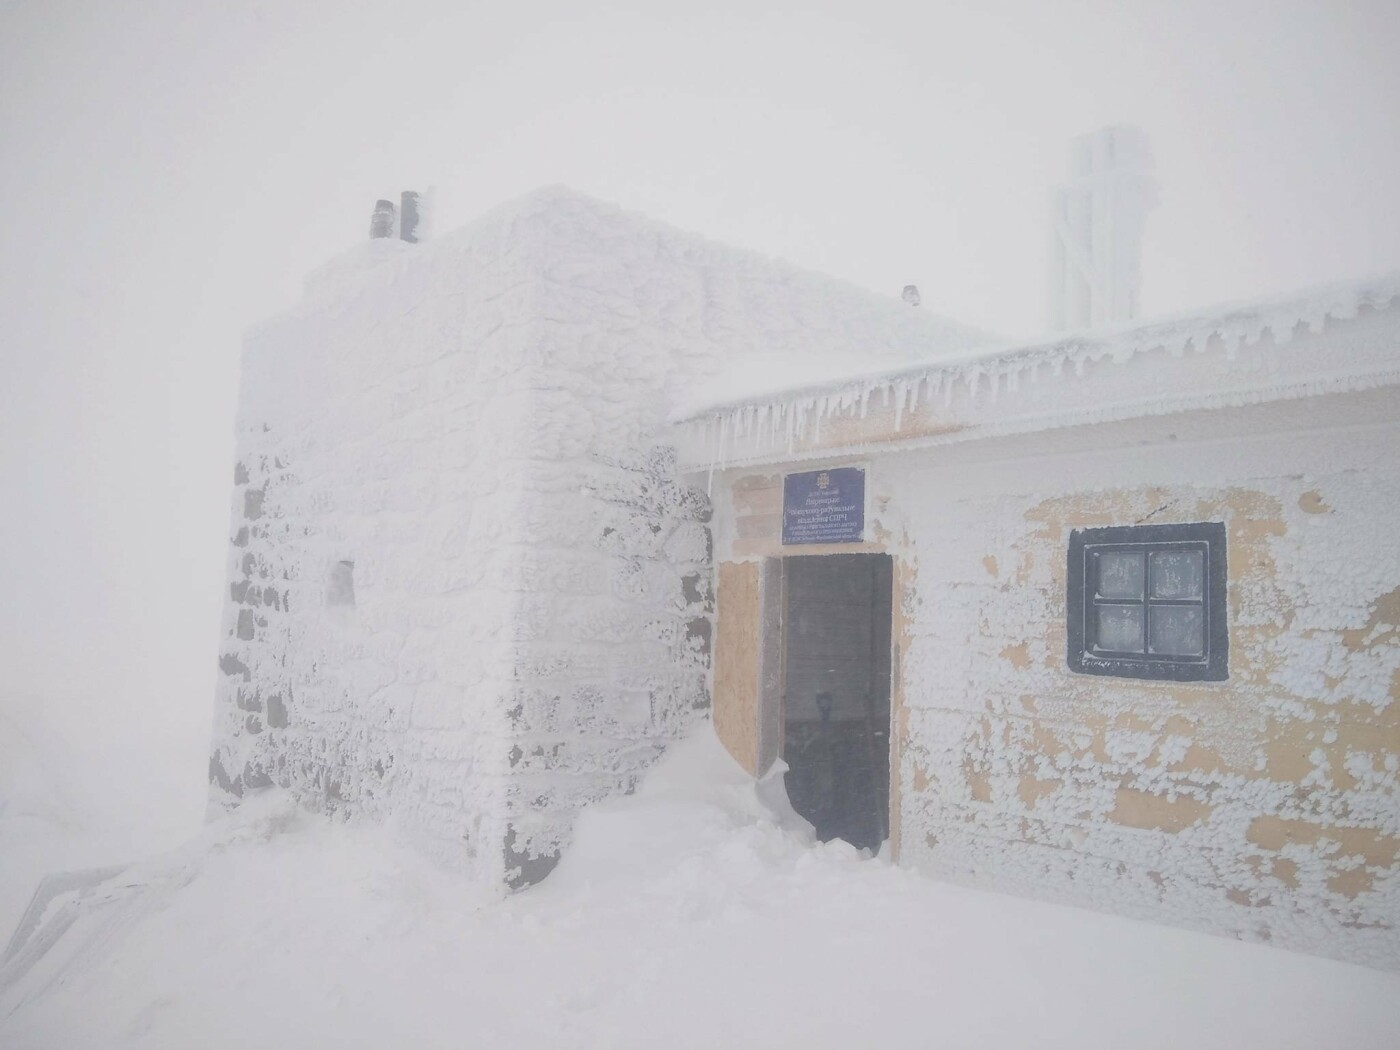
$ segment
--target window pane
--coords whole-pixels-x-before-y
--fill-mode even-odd
[[[1203,618],[1201,606],[1154,606],[1150,607],[1149,630],[1149,650],[1155,654],[1181,656],[1199,656],[1203,654]]]
[[[1143,607],[1139,606],[1100,605],[1096,607],[1097,627],[1095,646],[1098,650],[1121,652],[1142,652]]]
[[[1105,551],[1098,554],[1098,574],[1097,593],[1100,598],[1141,599],[1143,595],[1144,569],[1144,555],[1139,552],[1119,552]]]
[[[1155,551],[1150,556],[1150,593],[1153,598],[1178,599],[1199,599],[1203,597],[1203,551]]]

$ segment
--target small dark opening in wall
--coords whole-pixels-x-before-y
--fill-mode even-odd
[[[1068,664],[1075,673],[1172,681],[1227,681],[1228,654],[1226,529],[1220,521],[1176,524],[1126,526],[1076,530],[1071,533],[1067,568]]]
[[[354,561],[343,560],[335,563],[331,566],[327,587],[326,598],[327,606],[353,607],[355,603],[354,578]]]

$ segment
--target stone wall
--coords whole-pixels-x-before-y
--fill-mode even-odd
[[[503,886],[535,881],[555,863],[579,807],[630,788],[655,757],[709,709],[707,672],[713,613],[709,503],[702,479],[682,480],[664,436],[667,404],[733,362],[847,346],[857,331],[905,344],[939,328],[933,319],[831,280],[671,230],[565,191],[534,194],[430,245],[372,242],[314,275],[297,309],[249,335],[245,349],[229,565],[229,597],[210,773],[219,806],[272,782],[290,789],[308,806],[383,823],[436,858]]]
[[[523,490],[497,454],[504,437],[493,415],[495,389],[483,383],[482,362],[519,359],[530,347],[516,271],[500,257],[459,255],[429,268],[400,252],[331,294],[309,296],[298,310],[250,335],[245,351],[233,507],[230,590],[211,768],[216,802],[226,804],[250,789],[280,783],[312,808],[390,822],[400,835],[446,863],[495,878],[504,864],[500,797],[509,765],[507,702],[514,687],[513,649],[523,597],[499,545],[519,531]]]
[[[385,822],[428,854],[489,881],[515,885],[538,879],[553,865],[579,805],[631,788],[640,772],[709,705],[705,679],[710,627],[708,500],[676,480],[672,453],[646,438],[661,408],[626,389],[654,347],[626,356],[579,344],[602,334],[587,317],[571,332],[568,299],[537,274],[517,217],[515,238],[491,226],[425,260],[396,251],[373,267],[353,268],[353,287],[340,286],[250,336],[245,356],[221,680],[210,769],[216,804],[230,804],[249,790],[279,783],[312,808]]]

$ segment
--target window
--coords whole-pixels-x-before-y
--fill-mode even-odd
[[[1221,522],[1076,530],[1071,533],[1067,576],[1068,620],[1068,658],[1070,669],[1078,673],[1180,681],[1220,681],[1228,678],[1228,633],[1225,613],[1226,567],[1225,527]]]

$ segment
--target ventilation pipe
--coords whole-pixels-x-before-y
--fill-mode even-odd
[[[401,195],[399,235],[402,240],[409,243],[417,243],[420,239],[420,231],[422,211],[421,204],[421,196],[417,191],[405,190]]]
[[[382,239],[391,238],[395,235],[396,217],[396,208],[391,200],[381,199],[376,202],[372,215],[370,227],[370,239]]]

